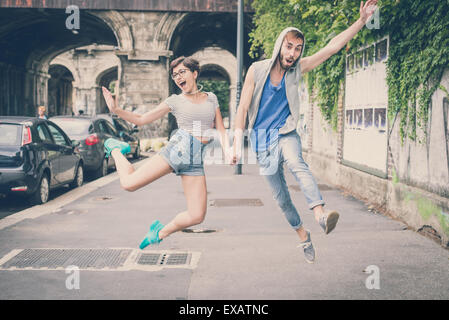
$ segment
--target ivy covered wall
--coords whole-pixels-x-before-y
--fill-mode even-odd
[[[432,95],[439,86],[444,70],[449,67],[449,0],[380,0],[378,3],[379,9],[379,28],[365,28],[344,48],[316,69],[306,75],[310,94],[315,89],[317,101],[323,115],[336,130],[337,120],[337,99],[344,77],[346,53],[354,53],[359,46],[369,43],[386,35],[390,36],[390,50],[387,65],[387,76],[389,107],[389,118],[391,119],[398,113],[400,117],[400,132],[402,142],[406,136],[413,140],[417,138],[416,127],[425,128],[428,118],[428,108]],[[256,56],[263,52],[266,56],[270,56],[275,40],[282,29],[288,26],[295,26],[302,30],[306,37],[305,56],[311,55],[326,45],[333,37],[356,21],[359,16],[360,0],[253,0],[255,12],[254,22],[255,28],[250,35],[252,43],[251,55]]]

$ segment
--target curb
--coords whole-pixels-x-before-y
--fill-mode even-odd
[[[34,219],[47,214],[51,213],[65,205],[66,205],[80,198],[85,195],[90,193],[118,179],[119,177],[117,171],[104,177],[95,180],[70,191],[42,205],[36,205],[8,216],[0,220],[0,230],[1,230],[27,219]],[[151,153],[143,152],[141,154],[149,157],[133,163],[134,168],[139,167],[149,160],[152,155]]]

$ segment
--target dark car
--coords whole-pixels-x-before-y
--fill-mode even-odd
[[[108,170],[114,168],[115,164],[112,157],[107,158],[104,148],[104,141],[109,138],[113,138],[123,140],[113,126],[106,120],[102,118],[94,116],[83,115],[81,116],[58,116],[52,117],[49,119],[59,125],[67,134],[71,139],[80,143],[78,148],[84,161],[84,167],[87,173],[92,174],[96,178],[104,176],[108,173]]]
[[[135,125],[134,128],[131,124],[124,120],[113,114],[97,114],[97,116],[105,119],[111,123],[115,128],[122,139],[130,145],[131,149],[131,154],[135,160],[140,157],[140,140],[137,134],[139,130]]]
[[[50,190],[54,188],[68,184],[73,188],[82,185],[84,177],[83,162],[76,143],[71,141],[64,131],[51,121],[34,117],[0,117],[0,193],[7,194],[15,193],[29,196],[33,204],[41,204],[48,201]]]

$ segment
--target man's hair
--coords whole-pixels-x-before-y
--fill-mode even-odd
[[[301,39],[304,43],[304,36],[300,31],[296,30],[292,30],[288,32],[287,33],[287,34],[291,34],[293,36],[298,39]]]
[[[172,73],[174,68],[181,64],[181,63],[186,67],[192,72],[197,71],[199,76],[200,70],[200,66],[199,62],[195,59],[191,57],[187,57],[181,56],[173,60],[170,64],[170,76]]]
[[[46,109],[45,106],[40,106],[39,105],[38,110],[43,110],[45,113]]]

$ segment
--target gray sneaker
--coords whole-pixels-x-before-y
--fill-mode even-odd
[[[327,212],[320,217],[319,222],[320,225],[326,234],[328,234],[335,228],[339,218],[339,216],[338,212],[334,211],[329,211],[331,212]]]
[[[307,234],[307,240],[303,242],[299,242],[301,243],[296,247],[300,248],[299,247],[303,248],[304,251],[304,255],[306,262],[310,263],[314,263],[315,259],[315,250],[312,243],[309,230],[306,230]]]

